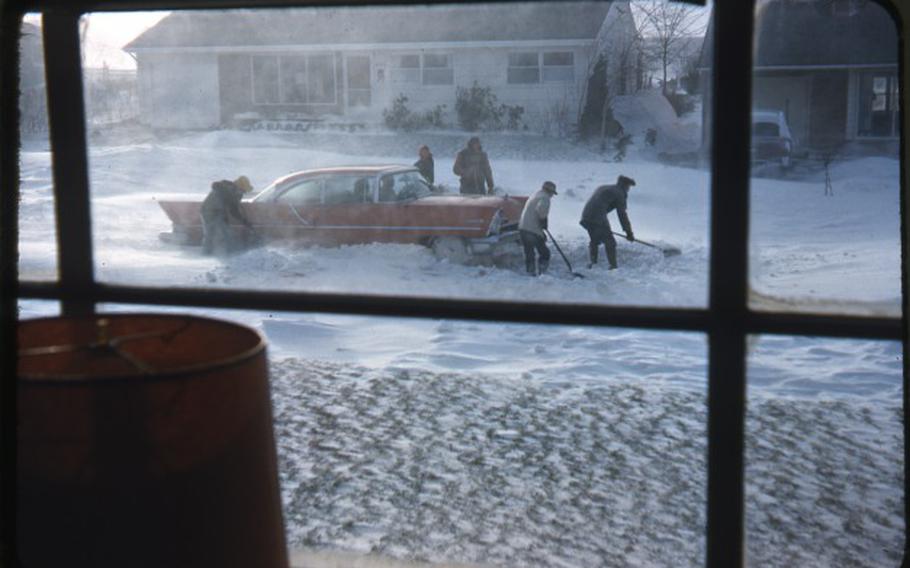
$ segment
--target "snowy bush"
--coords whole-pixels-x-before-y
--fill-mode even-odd
[[[420,112],[412,111],[407,105],[408,97],[401,93],[393,102],[391,108],[383,110],[383,116],[386,126],[391,129],[409,131],[430,127],[439,128],[445,127],[444,117],[446,105],[438,105],[431,110]]]
[[[567,100],[565,99],[552,103],[549,107],[545,108],[541,116],[541,129],[543,134],[564,138],[569,135],[571,128],[571,110]]]
[[[522,117],[524,113],[524,107],[517,105],[513,106],[499,103],[497,97],[492,91],[492,87],[480,87],[475,81],[471,88],[458,88],[456,94],[456,102],[455,109],[460,127],[468,131],[509,129],[507,130],[518,130],[524,127]]]

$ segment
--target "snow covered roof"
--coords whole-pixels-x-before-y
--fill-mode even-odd
[[[884,8],[870,0],[856,0],[850,4],[855,10],[846,13],[835,10],[833,2],[801,2],[790,0],[769,0],[759,2],[756,17],[754,68],[896,65],[898,61],[898,38],[896,25]],[[713,17],[700,59],[700,67],[707,68],[713,64]]]
[[[123,48],[127,51],[138,51],[149,48],[187,48],[259,46],[408,43],[536,40],[594,40],[612,3],[605,1],[585,1],[581,2],[541,2],[464,5],[286,9],[276,10],[244,10],[197,12],[173,12]]]

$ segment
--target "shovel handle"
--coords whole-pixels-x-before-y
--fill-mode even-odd
[[[653,248],[660,249],[661,247],[643,240],[639,239],[636,237],[634,241],[649,247]],[[625,238],[624,234],[613,231],[613,235],[620,236]]]

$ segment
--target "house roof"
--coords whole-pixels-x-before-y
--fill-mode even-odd
[[[448,42],[535,40],[570,40],[595,38],[610,6],[610,1],[585,1],[581,2],[543,2],[486,4],[467,7],[454,5],[434,6],[411,6],[242,10],[211,12],[173,12],[123,48],[128,52],[147,48],[216,47]]]
[[[836,14],[833,8],[836,2],[807,2],[792,0],[766,0],[759,3],[756,15],[756,23],[754,64],[756,68],[771,67],[896,65],[898,61],[898,37],[896,25],[884,8],[870,0],[853,0],[850,5],[856,9],[852,14]],[[712,66],[713,50],[713,17],[701,56],[700,66],[706,68]]]

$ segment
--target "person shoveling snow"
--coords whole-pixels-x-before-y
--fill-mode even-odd
[[[597,188],[585,204],[579,224],[586,229],[590,238],[589,247],[590,263],[587,268],[591,268],[598,262],[598,249],[600,244],[604,245],[610,270],[617,268],[616,242],[611,229],[607,214],[615,209],[627,239],[631,242],[635,241],[634,235],[627,211],[627,202],[629,189],[635,185],[635,180],[620,174],[615,185],[604,185]]]
[[[548,227],[548,215],[552,196],[557,195],[556,186],[552,181],[545,181],[540,189],[527,200],[521,215],[519,223],[519,232],[525,259],[527,273],[534,276],[544,273],[548,267],[551,254],[546,244],[546,236],[544,232]],[[535,251],[539,258],[535,258]]]

